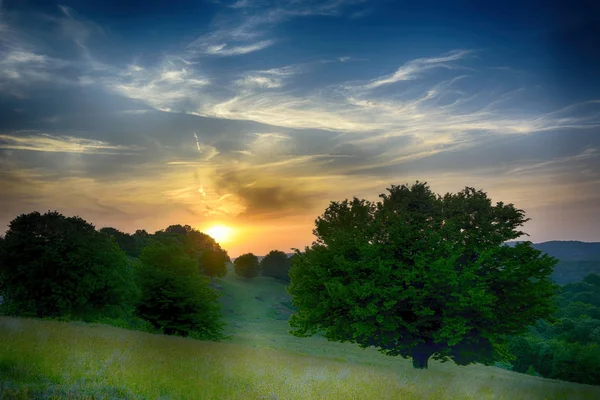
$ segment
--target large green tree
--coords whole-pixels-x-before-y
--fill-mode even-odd
[[[272,250],[262,259],[260,263],[262,275],[272,277],[284,281],[289,282],[289,271],[291,267],[291,262],[287,255],[282,251],[276,250]]]
[[[43,215],[38,212],[20,215],[11,222],[6,233],[2,252],[0,252],[0,280],[5,312],[21,316],[93,318],[99,314],[108,315],[121,315],[131,309],[136,289],[133,283],[133,275],[126,256],[111,238],[96,231],[93,225],[78,217],[66,217],[57,212],[49,212]]]
[[[216,340],[222,337],[223,324],[221,320],[220,305],[218,301],[219,293],[209,286],[209,279],[201,274],[198,270],[196,261],[184,252],[181,246],[174,243],[163,243],[155,241],[144,248],[140,257],[142,263],[138,271],[138,280],[141,291],[141,299],[137,308],[138,314],[166,334],[173,334],[185,336],[194,334],[199,338]]]
[[[541,318],[549,317],[554,310],[552,299],[555,286],[549,278],[556,260],[532,248],[528,241],[511,247],[502,244],[525,234],[517,229],[527,221],[522,210],[500,202],[494,205],[484,192],[469,188],[455,194],[435,195],[426,184],[417,182],[413,185],[393,186],[375,203],[355,198],[351,201],[333,202],[317,220],[314,233],[318,240],[302,254],[298,250],[290,272],[291,282],[289,291],[298,310],[290,319],[292,334],[302,337],[321,332],[328,340],[355,343],[364,348],[374,346],[384,354],[412,359],[414,368],[427,368],[429,358],[465,365],[475,362],[488,364],[509,358],[505,336],[518,334]]]
[[[235,259],[234,264],[234,270],[237,275],[241,277],[248,278],[253,278],[259,276],[260,272],[260,264],[257,256],[252,253],[248,253],[240,256]]]

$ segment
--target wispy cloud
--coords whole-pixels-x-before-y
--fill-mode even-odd
[[[362,86],[365,89],[372,89],[401,81],[413,80],[419,78],[423,72],[429,70],[437,68],[453,68],[448,62],[457,61],[465,58],[471,52],[466,50],[457,50],[438,57],[422,58],[412,60],[406,63],[399,68],[392,74],[380,77]]]
[[[201,149],[198,137],[196,133],[194,132],[193,136],[194,136],[196,144],[197,149],[200,153]]]
[[[281,79],[276,77],[263,76],[259,74],[253,74],[251,73],[236,81],[237,86],[248,87],[276,88],[280,88],[283,84]]]
[[[152,107],[164,111],[184,112],[194,108],[197,104],[202,102],[208,93],[200,90],[210,84],[210,80],[190,66],[186,65],[171,59],[165,58],[157,68],[143,68],[132,64],[126,69],[115,74],[91,79],[104,85],[109,89],[130,98],[142,100]]]
[[[268,88],[266,89],[281,88],[288,84],[290,79],[299,75],[307,73],[313,70],[316,66],[335,61],[346,62],[352,59],[349,57],[342,57],[341,59],[333,60],[321,60],[290,65],[270,69],[245,72],[241,78],[234,83],[238,86],[251,88]]]
[[[235,56],[247,54],[265,49],[277,43],[276,39],[267,37],[271,29],[277,25],[292,18],[314,15],[322,15],[339,16],[344,9],[364,2],[364,0],[328,0],[324,1],[302,0],[293,0],[282,4],[277,1],[251,1],[241,0],[229,5],[230,9],[239,12],[232,15],[222,16],[214,21],[211,31],[201,36],[191,43],[187,49],[190,54],[194,55]],[[247,11],[253,9],[261,9],[248,15]]]
[[[242,45],[230,45],[226,43],[211,45],[201,46],[205,48],[204,53],[212,55],[231,56],[247,54],[264,49],[274,44],[276,42],[273,40],[263,40],[252,44]]]
[[[564,165],[591,159],[600,159],[600,150],[593,147],[587,147],[582,151],[574,155],[552,159],[547,161],[530,163],[516,168],[511,169],[506,173],[513,175],[521,175],[543,170],[547,172],[549,169],[565,167]]]
[[[37,133],[23,136],[0,134],[0,148],[4,149],[46,152],[73,153],[102,154],[121,154],[130,153],[133,151],[141,150],[137,147],[133,146],[114,145],[104,141],[73,137],[71,136],[57,136],[41,133]]]

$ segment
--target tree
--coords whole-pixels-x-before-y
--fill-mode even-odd
[[[527,221],[522,210],[500,202],[493,206],[485,193],[468,187],[456,194],[436,196],[424,182],[411,185],[391,186],[377,203],[356,199],[333,202],[316,221],[316,242],[302,253],[297,250],[290,273],[291,283],[288,290],[298,311],[289,318],[293,336],[306,337],[321,332],[328,340],[355,343],[363,348],[374,346],[384,354],[412,359],[414,368],[427,368],[429,357],[445,362],[451,360],[460,365],[480,362],[488,365],[511,358],[506,345],[506,336],[520,334],[542,317],[549,319],[554,309],[552,298],[555,287],[549,277],[557,260],[533,249],[528,241],[511,247],[502,244],[525,234],[517,228]]]
[[[596,274],[591,273],[584,277],[583,281],[588,284],[593,285],[597,287],[596,291],[598,291],[599,288],[600,290],[600,276]]]
[[[192,228],[188,225],[173,225],[162,231],[157,231],[152,238],[163,243],[176,243],[180,244],[186,253],[197,261],[199,270],[203,273],[211,277],[218,276],[225,276],[227,272],[226,264],[230,259],[227,253],[213,238],[206,234]]]
[[[228,259],[225,252],[212,249],[206,249],[201,251],[199,259],[200,271],[206,275],[212,277],[224,277],[227,273],[226,263]]]
[[[289,282],[289,276],[288,274],[291,267],[291,263],[289,258],[284,252],[276,250],[272,250],[261,260],[260,264],[263,276],[268,276],[284,281]]]
[[[247,253],[236,258],[234,262],[234,268],[235,272],[238,276],[248,278],[252,278],[257,277],[260,273],[260,264],[258,260],[257,256],[251,253]]]
[[[186,336],[193,334],[199,338],[217,340],[222,337],[223,324],[221,320],[220,305],[218,301],[219,293],[209,286],[209,279],[199,273],[196,261],[185,253],[181,247],[173,243],[165,244],[158,242],[153,242],[144,248],[140,257],[142,263],[138,275],[141,292],[141,299],[137,308],[137,312],[140,316],[165,333]]]
[[[20,215],[11,222],[5,237],[0,263],[1,295],[4,301],[3,306],[8,313],[21,316],[52,317],[75,317],[87,319],[102,314],[119,316],[131,309],[135,294],[132,271],[128,264],[126,256],[111,238],[96,231],[94,226],[78,217],[66,217],[56,212],[49,212],[42,215],[38,212]]]
[[[189,225],[185,225],[183,226],[179,224],[175,225],[171,225],[165,229],[166,234],[167,233],[171,233],[183,235],[187,235],[192,229]]]
[[[138,257],[141,251],[141,247],[139,247],[135,237],[129,234],[122,232],[115,228],[109,227],[104,227],[98,231],[102,233],[114,238],[121,250],[131,257]]]

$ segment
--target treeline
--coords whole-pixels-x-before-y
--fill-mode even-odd
[[[276,250],[271,250],[260,262],[258,257],[252,253],[243,254],[235,259],[234,264],[234,270],[237,275],[244,278],[254,278],[260,275],[274,278],[285,283],[290,283],[290,279],[289,272],[291,269],[293,261],[296,255],[289,256],[282,251]]]
[[[589,274],[581,282],[565,284],[555,296],[555,300],[558,310],[550,320],[540,319],[525,335],[512,337],[509,341],[509,350],[516,357],[507,368],[515,371],[549,378],[596,385],[600,383],[600,276],[593,274]]]
[[[213,238],[186,225],[173,225],[151,234],[141,229],[130,235],[113,228],[96,229],[93,225],[78,217],[66,217],[57,212],[34,213],[19,215],[11,222],[4,238],[0,238],[0,313],[13,316],[47,318],[106,323],[126,328],[216,340],[223,338],[219,293],[210,286],[211,277],[223,276],[227,273],[226,263],[230,261],[228,254]]]

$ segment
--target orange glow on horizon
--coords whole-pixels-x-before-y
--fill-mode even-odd
[[[217,224],[218,225],[213,225],[203,231],[217,241],[220,244],[225,243],[229,243],[233,239],[234,233],[233,229],[225,225]]]

